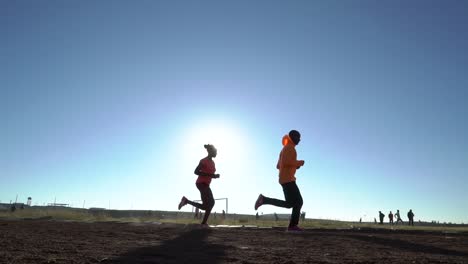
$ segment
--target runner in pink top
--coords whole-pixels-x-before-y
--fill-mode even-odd
[[[194,172],[198,177],[196,181],[196,185],[200,192],[202,201],[202,204],[188,200],[184,195],[179,204],[178,209],[180,209],[187,204],[189,204],[197,208],[205,211],[203,220],[201,224],[203,225],[207,225],[207,221],[213,207],[215,203],[212,192],[210,188],[210,183],[213,178],[218,178],[221,176],[219,174],[215,174],[216,170],[214,161],[211,159],[217,156],[217,149],[212,145],[208,144],[203,146],[208,150],[208,156],[202,159],[199,163]]]

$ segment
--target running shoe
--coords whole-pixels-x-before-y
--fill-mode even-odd
[[[179,211],[183,206],[185,206],[187,203],[188,199],[184,196],[183,196],[178,206]]]
[[[256,211],[263,203],[264,197],[262,194],[260,194],[257,199],[254,207]]]

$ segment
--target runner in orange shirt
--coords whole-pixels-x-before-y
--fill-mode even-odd
[[[221,176],[219,174],[215,174],[216,169],[214,161],[211,159],[217,156],[217,149],[212,145],[209,144],[204,146],[208,153],[208,156],[202,159],[199,163],[194,172],[198,177],[196,181],[196,186],[199,190],[201,195],[202,204],[188,200],[184,195],[179,204],[178,209],[180,209],[187,204],[189,204],[197,208],[206,211],[203,218],[202,225],[207,226],[207,221],[215,202],[210,186],[211,180],[214,178],[218,178]]]
[[[297,169],[304,165],[304,160],[297,160],[297,153],[294,147],[299,144],[301,137],[300,133],[295,130],[291,130],[288,135],[284,136],[282,141],[283,147],[278,160],[277,167],[279,171],[279,183],[281,184],[285,198],[285,201],[267,197],[260,194],[255,204],[255,211],[262,205],[268,204],[285,208],[293,208],[289,225],[287,231],[303,231],[298,226],[300,216],[300,212],[303,204],[303,200],[299,189],[296,183],[296,179],[295,174]]]

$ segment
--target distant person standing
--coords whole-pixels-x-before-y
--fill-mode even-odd
[[[393,224],[393,218],[394,214],[393,216],[392,212],[391,210],[388,216],[389,218],[389,222],[392,226]]]
[[[383,224],[384,219],[385,215],[380,211],[379,210],[379,215],[380,223],[378,224]]]
[[[400,221],[403,225],[403,222],[400,216],[400,213],[398,208],[396,214],[395,212],[396,223],[397,225]]]
[[[215,174],[216,170],[214,161],[213,160],[217,155],[217,149],[211,144],[204,145],[204,146],[208,153],[207,157],[203,158],[195,169],[194,173],[199,176],[196,181],[196,186],[199,190],[201,195],[202,204],[188,200],[184,195],[179,204],[178,209],[180,209],[187,204],[189,204],[201,210],[205,210],[205,212],[202,223],[203,226],[207,226],[207,221],[213,207],[215,203],[212,192],[210,188],[210,183],[213,178],[218,178],[221,176],[219,174]]]
[[[409,225],[414,226],[414,212],[413,214],[412,210],[411,208],[407,214],[409,221]]]
[[[299,143],[301,139],[301,136],[299,132],[295,130],[291,130],[288,135],[285,135],[282,140],[283,147],[280,153],[276,168],[279,170],[279,183],[281,184],[285,198],[285,201],[267,197],[260,194],[257,199],[254,207],[256,211],[261,205],[268,204],[285,208],[293,208],[289,224],[287,231],[297,232],[304,231],[298,226],[303,200],[300,191],[296,183],[296,179],[295,174],[297,169],[304,165],[304,160],[297,160],[297,153],[295,148]]]

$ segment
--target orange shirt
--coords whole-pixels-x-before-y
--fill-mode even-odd
[[[199,168],[200,170],[205,173],[214,174],[216,170],[214,161],[212,160],[207,157],[201,160],[200,159]],[[211,183],[212,177],[206,176],[198,176],[196,183],[204,183],[209,185]]]
[[[277,169],[279,170],[279,183],[282,184],[294,181],[296,180],[295,174],[298,167],[302,166],[304,164],[303,161],[297,161],[297,153],[295,149],[295,144],[288,135],[284,135],[282,142],[284,147],[280,153],[277,165]]]

